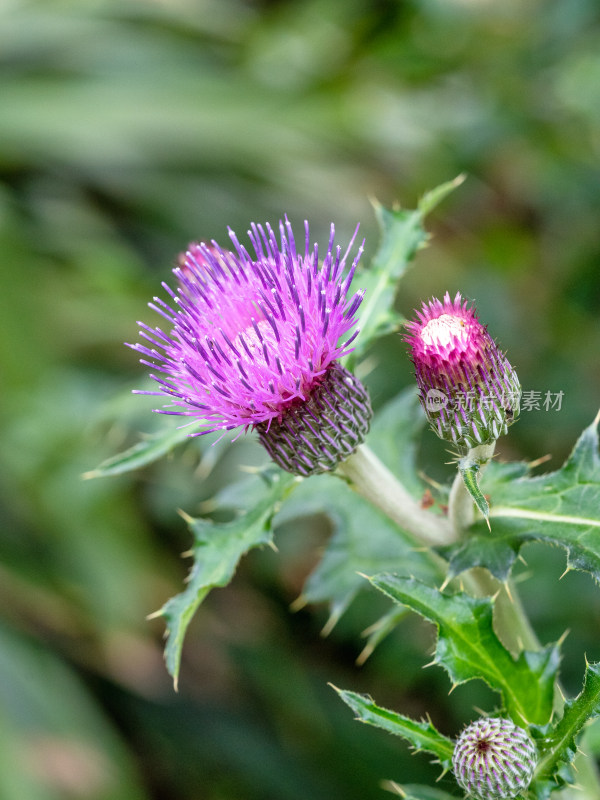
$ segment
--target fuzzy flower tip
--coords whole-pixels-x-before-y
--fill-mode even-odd
[[[416,313],[417,319],[407,324],[405,338],[408,344],[420,393],[420,399],[432,428],[442,438],[467,449],[495,441],[519,415],[521,388],[516,373],[472,308],[458,293],[452,302],[447,292],[442,302],[435,298]]]
[[[498,718],[483,718],[467,726],[457,741],[453,756],[453,770],[457,781],[468,797],[478,800],[511,800],[521,795],[530,784],[537,762],[536,747],[527,732],[509,720]]]
[[[334,243],[334,225],[322,260],[317,245],[311,247],[307,222],[303,250],[298,253],[289,220],[279,223],[279,240],[271,226],[252,225],[248,233],[253,251],[251,255],[230,229],[233,250],[222,249],[216,242],[192,244],[173,270],[177,284],[176,291],[162,283],[171,300],[169,304],[157,297],[149,306],[168,322],[166,331],[139,323],[144,344],[128,345],[142,355],[141,362],[152,369],[159,390],[141,393],[168,397],[171,403],[155,410],[204,422],[202,433],[224,430],[257,428],[262,441],[280,466],[303,475],[333,468],[343,450],[346,456],[349,440],[343,428],[350,429],[354,450],[368,429],[370,414],[368,397],[359,382],[336,362],[349,351],[356,336],[357,312],[364,293],[347,296],[362,249],[362,245],[348,270],[345,265],[355,236],[344,254]],[[296,450],[303,451],[303,436],[310,443],[305,458],[296,459]],[[301,419],[303,408],[307,409],[308,428]],[[325,430],[326,438],[314,435],[319,428]],[[345,440],[341,451],[336,443]]]

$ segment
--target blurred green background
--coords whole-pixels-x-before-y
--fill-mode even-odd
[[[381,779],[412,782],[438,775],[425,757],[411,757],[403,743],[355,724],[326,683],[373,693],[379,702],[418,717],[426,713],[449,735],[495,700],[482,684],[459,687],[451,696],[445,674],[427,669],[434,634],[428,626],[408,618],[362,667],[355,666],[364,630],[381,610],[378,599],[364,595],[328,638],[319,637],[327,609],[289,611],[329,532],[325,521],[315,517],[278,531],[279,553],[255,552],[245,559],[231,587],[212,593],[189,630],[178,696],[173,693],[162,662],[162,623],[144,618],[183,586],[189,537],[177,507],[191,514],[210,513],[210,497],[264,456],[250,439],[210,448],[195,441],[151,468],[123,478],[83,481],[81,474],[168,421],[150,413],[152,403],[129,394],[146,380],[135,356],[121,343],[136,340],[136,319],[152,320],[146,305],[189,240],[214,237],[225,244],[227,224],[243,235],[250,221],[277,221],[286,211],[297,228],[308,217],[314,237],[323,239],[333,219],[343,243],[359,220],[371,256],[379,240],[369,198],[412,207],[424,191],[465,171],[469,179],[429,219],[434,238],[404,282],[397,306],[406,314],[425,297],[459,290],[476,301],[480,314],[518,369],[525,391],[564,392],[561,411],[527,411],[499,447],[501,458],[534,458],[549,453],[556,468],[597,411],[600,387],[600,11],[596,0],[410,0],[38,0],[0,0],[0,799],[5,800],[276,800],[384,798]],[[588,577],[571,573],[556,585],[565,563],[563,553],[530,546],[522,592],[542,641],[556,639],[568,626],[563,672],[566,688],[577,692],[584,658],[600,659],[598,594]],[[377,408],[411,382],[411,371],[399,336],[386,338],[361,368]],[[449,476],[444,445],[426,434],[421,465],[434,478]]]

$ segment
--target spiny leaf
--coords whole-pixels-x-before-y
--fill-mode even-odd
[[[440,567],[427,550],[415,548],[414,544],[394,522],[350,489],[342,480],[330,475],[321,475],[304,482],[285,503],[275,519],[277,525],[289,520],[321,512],[328,517],[334,529],[321,560],[304,585],[300,602],[309,603],[329,602],[330,618],[326,630],[331,629],[343,614],[359,591],[367,585],[360,574],[371,574],[386,569],[395,569],[435,582],[443,579]]]
[[[538,541],[560,546],[566,550],[568,568],[589,572],[600,583],[600,458],[598,452],[598,428],[599,416],[582,434],[564,465],[557,471],[536,477],[530,477],[527,465],[490,463],[482,479],[484,490],[491,498],[490,519],[493,523],[491,533],[480,521],[470,530],[471,535],[459,544],[444,550],[450,561],[450,574],[454,576],[467,569],[477,566],[485,566],[500,580],[506,580],[522,545],[530,541]]]
[[[248,512],[228,523],[215,523],[210,520],[186,518],[194,537],[193,553],[194,563],[189,575],[187,587],[183,592],[167,601],[156,616],[163,616],[167,623],[167,639],[165,649],[165,658],[168,670],[177,686],[183,642],[186,630],[195,612],[211,589],[227,585],[232,578],[240,558],[252,548],[272,542],[271,522],[278,503],[290,490],[296,480],[292,475],[273,469],[268,473],[269,490]]]
[[[290,519],[323,512],[330,520],[334,529],[321,560],[304,586],[301,602],[327,602],[330,606],[330,620],[326,629],[331,628],[342,615],[358,592],[367,586],[360,573],[372,574],[392,569],[433,582],[444,580],[439,564],[428,551],[416,549],[413,542],[387,517],[350,489],[345,483],[329,475],[321,475],[303,483],[283,505],[275,520],[276,526]],[[425,421],[415,390],[402,392],[387,404],[375,418],[368,442],[379,457],[405,484],[417,498],[423,494],[424,486],[415,474],[416,439]],[[374,647],[383,636],[373,636],[368,646]],[[391,630],[392,626],[386,626],[386,633]]]
[[[430,721],[424,721],[418,722],[396,712],[377,706],[369,696],[363,695],[350,691],[344,691],[334,687],[341,698],[354,712],[359,721],[381,728],[391,733],[402,737],[408,741],[416,751],[426,751],[436,756],[444,771],[450,769],[454,747],[453,741],[441,734]]]
[[[567,701],[562,717],[554,726],[547,726],[537,732],[537,743],[540,756],[534,777],[537,787],[538,800],[546,798],[557,785],[562,785],[572,779],[572,774],[568,766],[572,763],[577,751],[577,743],[584,726],[587,722],[600,714],[600,663],[588,663],[581,693],[573,700]]]
[[[445,668],[454,684],[459,684],[478,677],[501,694],[506,711],[517,724],[546,724],[552,712],[554,681],[557,673],[559,660],[557,648],[552,646],[538,652],[522,652],[516,660],[499,640],[493,629],[493,600],[489,598],[476,598],[463,593],[447,595],[417,580],[385,574],[371,578],[371,583],[398,603],[407,606],[435,624],[438,629],[438,638],[434,662]]]
[[[120,475],[143,467],[158,460],[182,443],[195,431],[200,427],[200,422],[195,426],[188,426],[174,429],[168,428],[151,435],[124,451],[104,461],[96,468],[84,474],[83,478],[87,479]]]
[[[375,214],[381,230],[381,242],[369,269],[359,272],[353,282],[353,287],[365,289],[365,300],[361,306],[360,321],[361,334],[357,342],[356,348],[348,358],[347,365],[352,366],[375,339],[397,330],[403,319],[393,308],[398,282],[407,269],[419,248],[426,243],[428,236],[423,226],[424,217],[464,180],[463,175],[446,183],[426,193],[415,210],[387,209],[378,203],[374,203]]]

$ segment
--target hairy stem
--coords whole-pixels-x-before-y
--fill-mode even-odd
[[[382,511],[402,528],[414,537],[417,543],[437,546],[451,543],[455,539],[453,530],[448,520],[422,508],[402,484],[373,453],[366,445],[361,445],[354,454],[338,467],[337,471],[348,479],[353,489]]]

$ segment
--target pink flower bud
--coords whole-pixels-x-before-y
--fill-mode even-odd
[[[475,313],[458,293],[452,302],[447,292],[442,303],[437,298],[424,305],[414,321],[408,323],[405,338],[409,346],[420,394],[420,399],[432,427],[439,437],[467,449],[495,441],[518,418],[521,389],[516,373]]]

